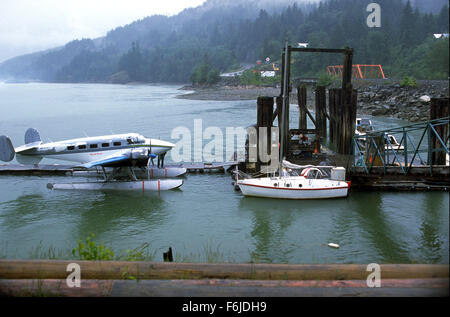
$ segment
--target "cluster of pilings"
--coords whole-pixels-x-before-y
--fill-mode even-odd
[[[349,48],[340,49],[294,48],[287,46],[282,55],[281,78],[282,76],[280,96],[262,96],[257,99],[257,121],[255,125],[257,137],[253,144],[247,143],[247,149],[246,161],[239,165],[239,170],[255,172],[260,171],[264,173],[269,170],[264,167],[270,165],[273,170],[274,152],[278,153],[277,160],[287,159],[296,163],[317,164],[313,157],[320,157],[321,145],[328,139],[327,146],[336,154],[331,160],[336,164],[347,166],[354,154],[353,141],[355,131],[357,108],[357,90],[353,89],[351,81],[353,49]],[[290,105],[289,101],[292,91],[290,83],[290,57],[292,52],[339,53],[344,54],[342,82],[342,87],[328,89],[322,86],[315,86],[315,115],[312,114],[307,105],[307,90],[306,85],[300,85],[296,87],[299,113],[298,127],[290,127],[289,123],[290,113]],[[448,142],[448,125],[442,125],[430,138],[430,153],[429,164],[440,165],[445,165],[446,155],[443,143]],[[448,98],[431,99],[430,120],[438,118],[448,118]],[[276,118],[278,121],[277,136],[270,132]],[[384,139],[380,138],[377,148],[384,149]],[[250,161],[248,153],[251,149],[257,153]],[[308,119],[313,123],[314,127],[308,127]],[[263,139],[260,132],[266,129]]]
[[[279,96],[262,96],[257,99],[257,122],[255,126],[258,136],[258,141],[256,145],[258,155],[256,162],[249,162],[248,150],[255,144],[247,144],[247,162],[240,165],[240,169],[247,170],[261,171],[263,166],[272,163],[262,159],[262,153],[261,146],[265,147],[263,152],[272,157],[273,151],[278,151],[278,160],[288,158],[293,160],[306,158],[310,159],[313,154],[321,153],[321,144],[327,137],[327,118],[329,122],[329,140],[332,148],[337,154],[349,155],[352,151],[352,140],[355,128],[357,101],[357,91],[352,89],[351,78],[351,73],[353,50],[348,48],[338,49],[293,48],[288,45],[283,54],[281,70],[282,74],[281,91]],[[291,52],[344,53],[344,66],[342,84],[342,88],[333,88],[328,91],[328,112],[327,108],[327,89],[322,86],[317,86],[315,92],[315,116],[312,115],[307,106],[307,90],[305,85],[296,86],[299,111],[298,127],[291,129],[289,125],[290,109],[289,97],[292,90],[290,83],[290,60]],[[268,132],[263,143],[260,139],[260,128],[271,129],[276,118],[278,118],[278,131],[279,143],[274,142],[273,133]],[[308,128],[308,116],[313,124],[314,128]],[[305,135],[315,135],[314,139],[306,138]],[[287,85],[287,95],[284,89]]]
[[[446,165],[446,152],[441,150],[444,148],[443,144],[448,144],[450,134],[449,133],[449,124],[445,125],[434,126],[436,133],[430,133],[430,147],[431,151],[430,156],[430,165]],[[450,108],[449,98],[432,98],[430,105],[430,120],[433,120],[441,118],[449,118],[449,106]]]

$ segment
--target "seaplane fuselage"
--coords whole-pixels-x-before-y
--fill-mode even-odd
[[[25,145],[14,148],[15,153],[18,161],[23,164],[37,164],[43,158],[57,159],[89,165],[89,163],[99,162],[93,165],[112,166],[124,166],[129,165],[136,166],[142,166],[147,164],[148,160],[165,153],[175,146],[174,144],[157,139],[148,138],[136,133],[117,134],[100,136],[79,138],[47,143],[42,142],[37,131],[30,128],[29,136],[25,135]],[[4,142],[11,142],[6,140],[4,136]]]

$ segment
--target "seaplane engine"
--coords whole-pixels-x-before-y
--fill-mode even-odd
[[[133,149],[131,152],[131,157],[132,165],[137,166],[147,166],[149,159],[154,158],[157,156],[154,154],[150,153],[149,149],[145,148],[140,148],[142,149]]]

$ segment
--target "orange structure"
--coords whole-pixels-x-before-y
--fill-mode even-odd
[[[385,79],[385,76],[381,64],[376,65],[358,64],[352,64],[352,78],[357,79],[367,79],[380,78]],[[327,66],[327,74],[334,76],[342,77],[343,69],[343,65],[336,65],[332,66]]]

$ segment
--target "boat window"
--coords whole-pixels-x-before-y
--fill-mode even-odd
[[[108,143],[102,143],[102,147],[109,147],[110,144]]]
[[[90,144],[89,147],[92,148],[98,148],[98,145],[96,144]]]
[[[278,183],[274,183],[274,187],[278,187]]]
[[[121,146],[122,143],[119,141],[115,141],[114,143],[113,141],[113,146]]]
[[[79,145],[78,148],[79,149],[86,149],[87,146],[84,144],[83,145]]]
[[[74,150],[75,148],[75,146],[69,146],[68,145],[67,150]]]
[[[302,187],[302,184],[299,184],[299,187]]]

